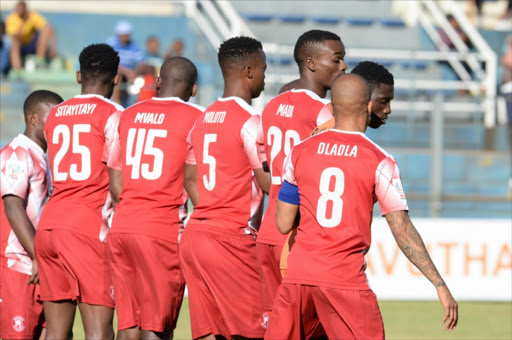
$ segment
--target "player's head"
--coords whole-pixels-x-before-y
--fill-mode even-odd
[[[343,60],[345,53],[345,48],[339,36],[329,31],[315,30],[310,30],[301,35],[296,42],[294,50],[294,59],[298,65],[301,78],[308,77],[312,77],[314,81],[326,89],[330,89],[333,82],[340,74],[344,73],[347,67]]]
[[[115,85],[117,85],[119,78],[117,75],[119,64],[119,55],[112,47],[106,44],[93,44],[84,48],[81,52],[79,58],[80,70],[77,74],[77,81],[84,87],[98,87],[105,88],[104,96],[110,99]]]
[[[15,8],[16,13],[22,18],[23,18],[28,14],[27,5],[25,1],[18,1]]]
[[[394,98],[394,77],[384,66],[370,61],[362,61],[352,71],[351,73],[359,75],[365,79],[368,83],[372,92],[371,94],[372,104],[372,114],[369,126],[375,129],[386,123],[386,119],[391,112],[391,102]]]
[[[346,127],[356,128],[357,131],[364,132],[370,120],[371,110],[371,91],[369,85],[361,76],[354,74],[345,74],[336,78],[331,89],[332,107],[336,127],[342,124]]]
[[[218,60],[225,82],[234,81],[241,82],[240,84],[246,91],[250,91],[251,98],[257,98],[264,89],[264,81],[266,66],[266,57],[263,51],[261,42],[251,37],[235,37],[227,40],[221,44],[218,53]]]
[[[63,102],[63,99],[57,94],[53,92],[45,90],[38,90],[31,93],[24,102],[23,108],[26,127],[26,131],[31,133],[41,141],[45,142],[44,131],[44,125],[49,113],[53,107]]]
[[[160,70],[160,75],[157,79],[156,85],[159,92],[159,97],[168,97],[173,96],[178,97],[185,101],[189,100],[191,96],[194,96],[197,90],[197,86],[196,82],[197,78],[197,68],[189,59],[182,57],[173,57],[164,62]]]

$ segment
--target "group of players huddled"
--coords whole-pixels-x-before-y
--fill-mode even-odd
[[[261,42],[249,37],[230,38],[219,47],[218,60],[224,80],[224,95],[205,109],[188,101],[197,91],[197,68],[187,58],[173,57],[162,65],[157,82],[158,96],[124,109],[109,99],[118,81],[119,54],[106,44],[89,45],[80,53],[77,77],[82,93],[64,102],[58,94],[44,90],[32,92],[23,105],[26,129],[1,150],[1,253],[0,336],[4,339],[70,339],[77,304],[81,313],[86,339],[114,339],[113,318],[114,306],[118,317],[118,339],[172,339],[187,283],[192,334],[193,339],[252,338],[279,339],[383,339],[384,328],[376,297],[368,285],[365,273],[365,255],[370,248],[373,205],[377,201],[403,254],[434,284],[445,312],[443,321],[449,331],[457,326],[457,304],[431,260],[421,238],[408,216],[408,208],[395,159],[364,135],[367,126],[378,128],[388,117],[394,89],[393,77],[383,66],[369,61],[359,63],[350,74],[345,74],[345,48],[338,35],[314,29],[298,37],[294,52],[300,77],[282,88],[281,93],[269,102],[261,114],[250,103],[264,90],[266,59]],[[185,226],[187,199],[195,208]],[[263,194],[269,194],[267,210],[262,222]],[[330,89],[331,100],[324,99]]]

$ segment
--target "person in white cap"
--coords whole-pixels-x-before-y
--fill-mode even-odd
[[[120,59],[119,70],[121,77],[120,83],[132,82],[136,77],[144,68],[144,51],[135,43],[131,40],[132,26],[128,21],[120,21],[116,24],[115,31],[116,35],[108,40],[107,43],[115,49],[119,54]],[[123,86],[117,87],[112,97],[113,100],[119,102],[124,106],[128,106],[126,95],[126,91],[122,91]]]

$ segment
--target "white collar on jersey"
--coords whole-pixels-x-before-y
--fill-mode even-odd
[[[365,136],[365,134],[361,132],[355,131],[348,131],[336,129],[333,128],[327,131],[333,131],[341,133],[353,134],[357,134]]]
[[[178,101],[184,103],[185,103],[181,98],[177,97],[152,97],[151,100],[164,101]]]
[[[101,99],[108,100],[108,99],[103,96],[96,94],[80,94],[82,95],[77,95],[73,98],[89,98],[96,97]]]
[[[229,97],[224,97],[218,98],[218,101],[227,102],[225,101],[233,100],[245,110],[251,114],[252,115],[261,115],[261,113],[259,112],[253,107],[243,99],[240,97],[235,96],[231,96]]]

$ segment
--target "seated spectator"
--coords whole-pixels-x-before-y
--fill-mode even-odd
[[[121,21],[116,24],[115,31],[116,36],[109,39],[107,43],[115,49],[119,54],[120,60],[119,69],[119,73],[121,77],[120,82],[120,86],[115,86],[112,99],[117,102],[126,107],[130,104],[127,91],[126,92],[127,83],[133,82],[137,75],[143,73],[145,67],[144,60],[144,51],[131,39],[132,29],[132,25],[126,21]]]
[[[1,22],[0,29],[0,73],[2,76],[6,76],[9,69],[10,64],[9,60],[10,46],[10,42],[9,38],[5,35],[4,34],[4,24],[5,23]]]
[[[149,36],[146,41],[146,45],[145,60],[146,65],[152,66],[158,74],[160,68],[164,61],[160,53],[160,44],[158,38],[155,36]]]
[[[22,67],[22,61],[25,56],[29,54],[35,54],[37,58],[37,65],[44,65],[46,56],[52,58],[57,56],[57,44],[55,32],[52,27],[43,16],[36,12],[32,11],[28,11],[25,1],[19,1],[16,6],[14,11],[6,18],[6,33],[11,39],[10,60],[13,71],[19,73]]]

